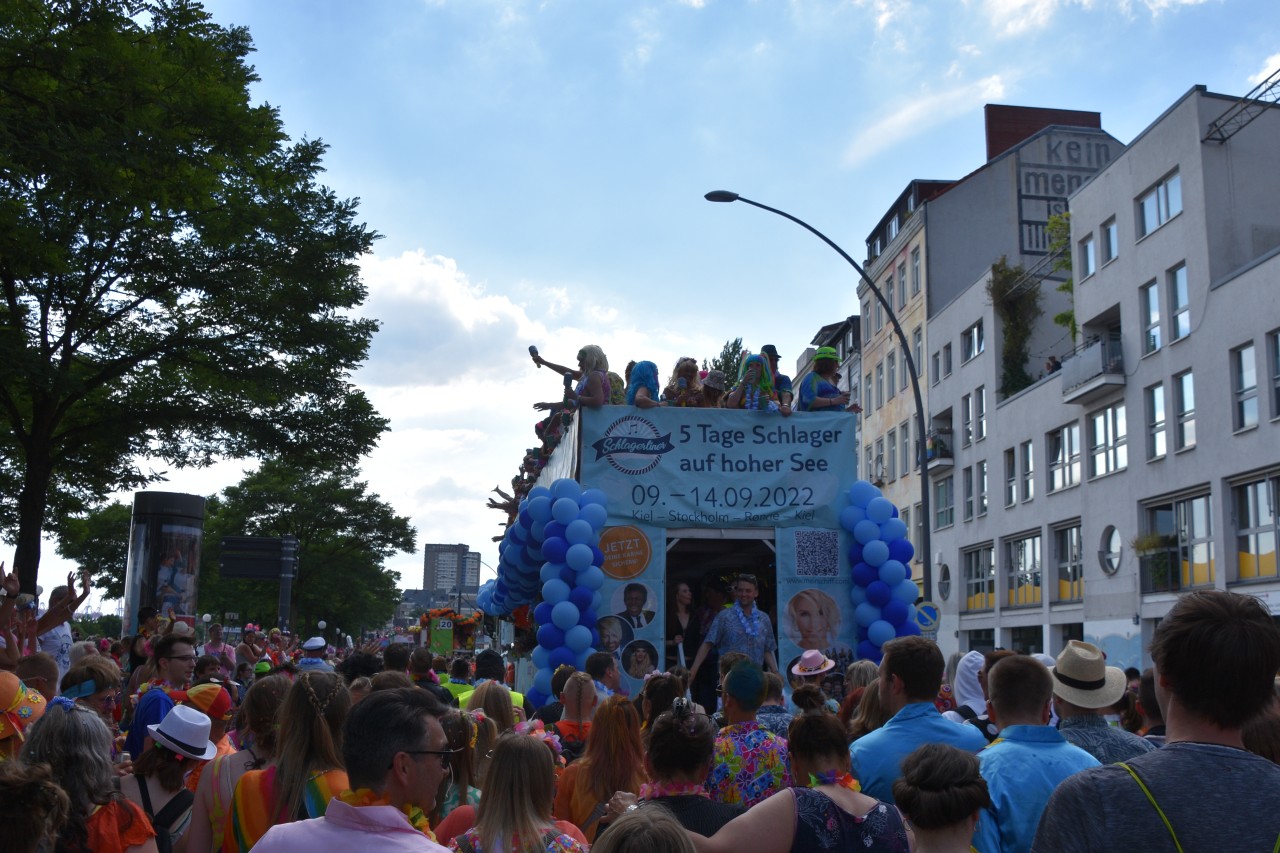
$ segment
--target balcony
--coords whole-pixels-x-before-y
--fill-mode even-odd
[[[1142,593],[1179,592],[1188,588],[1211,586],[1214,580],[1213,560],[1204,555],[1204,559],[1195,559],[1179,547],[1167,547],[1140,555],[1139,560]]]
[[[1117,333],[1112,333],[1092,341],[1063,363],[1061,367],[1063,399],[1064,403],[1077,403],[1084,405],[1094,402],[1126,384],[1121,336]]]
[[[950,430],[944,431],[930,431],[927,436],[926,447],[926,459],[929,471],[948,469],[954,466],[953,454],[948,442],[950,435]]]

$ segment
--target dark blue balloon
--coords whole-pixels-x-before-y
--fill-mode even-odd
[[[593,600],[594,594],[592,590],[584,587],[574,587],[571,591],[569,601],[581,610],[589,609]]]
[[[849,554],[850,564],[855,565],[862,561],[863,546],[855,541],[850,547]]]
[[[501,577],[496,582],[494,589],[495,594],[505,596],[509,590],[508,586]]]
[[[892,589],[886,584],[878,579],[867,585],[867,601],[877,607],[882,608],[892,597]]]
[[[879,578],[877,569],[860,562],[853,566],[852,575],[853,581],[857,586],[867,587],[872,583],[878,581]]]
[[[536,708],[541,707],[547,704],[549,697],[545,694],[535,689],[531,689],[524,694],[527,700]]]
[[[858,626],[856,639],[859,643],[868,639],[868,629],[863,626]]]
[[[882,618],[887,622],[897,628],[903,624],[907,619],[909,612],[907,603],[895,598],[894,598],[882,605]]]
[[[597,615],[595,611],[589,608],[581,611],[579,620],[579,624],[592,629],[593,633],[593,640],[592,645],[598,647],[599,643],[598,632],[594,631],[597,621]]]
[[[576,660],[576,653],[564,645],[554,649],[550,652],[550,667],[553,671],[563,665],[573,666]]]
[[[882,651],[868,640],[862,640],[857,647],[857,654],[859,659],[867,659],[879,663],[882,657]]]
[[[894,540],[889,543],[889,552],[890,558],[909,566],[911,560],[914,555],[914,548],[909,539],[904,538]]]
[[[593,544],[591,546],[593,553],[592,565],[598,566],[602,566],[605,560],[604,552],[597,546]]]
[[[899,510],[896,504],[893,507],[891,515],[892,518],[896,518],[899,517]]]
[[[551,624],[551,616],[553,605],[548,602],[542,602],[534,608],[534,620],[539,626]]]
[[[547,648],[553,650],[560,648],[564,645],[564,631],[553,624],[549,624],[539,626],[537,634],[538,643]]]
[[[519,524],[527,530],[531,528],[535,520],[527,509],[522,509],[519,513],[518,518]]]
[[[568,543],[562,537],[548,537],[542,544],[542,553],[545,560],[549,562],[559,563],[563,563],[568,549]]]
[[[577,577],[577,572],[567,566],[561,570],[560,578],[572,587]]]
[[[566,529],[565,525],[555,521],[547,523],[544,529],[544,539],[559,538],[563,539]]]
[[[592,634],[592,647],[599,649],[600,645],[600,636],[598,630],[594,627],[591,628]],[[588,613],[591,611],[587,611]]]
[[[896,636],[900,637],[909,636],[916,636],[922,633],[918,624],[914,621],[907,621],[896,629]]]

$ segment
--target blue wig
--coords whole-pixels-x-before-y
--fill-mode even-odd
[[[626,396],[627,405],[635,405],[636,394],[639,388],[643,387],[648,389],[652,399],[657,402],[660,397],[657,368],[652,361],[639,361],[632,370]]]

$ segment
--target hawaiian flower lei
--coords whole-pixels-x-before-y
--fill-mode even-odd
[[[733,607],[743,628],[744,632],[750,637],[754,639],[757,635],[759,630],[758,621],[758,608],[754,608],[749,618],[740,602],[736,602]]]
[[[860,784],[847,772],[841,773],[833,770],[809,775],[809,787],[813,788],[822,785],[832,785],[848,789],[860,793]]]
[[[339,799],[343,802],[354,807],[363,807],[383,805],[390,805],[388,798],[384,795],[377,794],[366,787],[354,790],[347,790],[339,794]],[[436,838],[429,825],[429,821],[422,809],[410,804],[406,804],[400,810],[413,827],[435,843]]]
[[[536,738],[549,746],[556,756],[561,756],[563,750],[561,742],[557,733],[546,728],[542,720],[533,720],[516,724],[514,730],[517,734],[528,735]]]
[[[691,795],[709,798],[709,793],[703,784],[699,783],[657,782],[643,784],[640,788],[638,796],[642,800],[650,800],[660,797],[686,796]]]

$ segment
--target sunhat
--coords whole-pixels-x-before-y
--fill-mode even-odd
[[[797,663],[791,667],[791,673],[797,676],[804,677],[814,676],[829,671],[835,667],[835,663],[832,659],[828,658],[819,650],[806,650],[801,656]]]
[[[155,742],[171,750],[194,760],[210,760],[217,754],[217,748],[208,738],[211,726],[209,717],[197,710],[183,705],[175,705],[159,723],[148,725],[147,730]]]
[[[1097,646],[1072,639],[1059,655],[1051,671],[1054,677],[1054,694],[1080,708],[1095,709],[1108,707],[1118,701],[1125,691],[1127,680],[1122,669],[1106,665],[1104,655]]]

